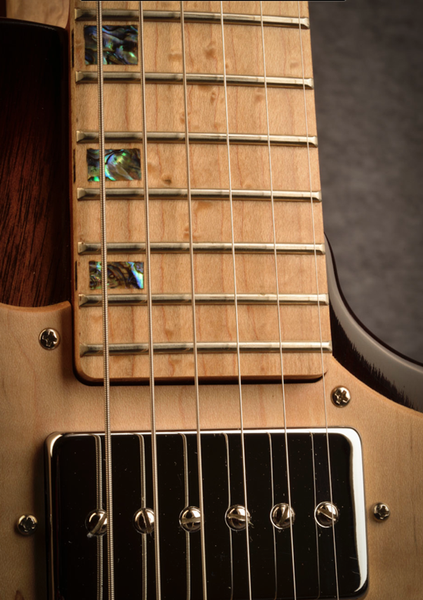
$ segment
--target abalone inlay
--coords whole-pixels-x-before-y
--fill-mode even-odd
[[[105,178],[110,181],[141,180],[140,149],[106,149],[105,154]],[[88,182],[99,182],[99,150],[88,148],[87,152]]]
[[[138,65],[138,28],[132,25],[124,26],[103,26],[103,64],[118,65]],[[85,49],[85,65],[97,65],[97,27],[89,25],[84,27]]]
[[[144,289],[144,262],[108,262],[108,288]],[[100,290],[102,286],[101,261],[89,261],[90,285],[90,290]]]

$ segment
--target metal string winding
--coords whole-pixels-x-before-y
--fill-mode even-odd
[[[291,490],[291,484],[288,441],[287,429],[286,406],[286,400],[284,376],[284,365],[282,343],[282,325],[280,311],[279,280],[278,267],[278,261],[276,239],[276,230],[273,187],[273,181],[270,138],[270,127],[267,82],[264,32],[262,0],[260,4],[261,30],[263,61],[263,69],[265,96],[267,141],[269,164],[269,171],[270,193],[272,220],[273,247],[275,270],[276,294],[278,325],[278,333],[281,379],[282,402],[284,434],[285,439],[288,498],[289,509],[292,509]],[[295,556],[293,534],[293,524],[291,521],[290,532],[291,558],[291,564],[293,579],[293,596],[294,600],[297,598],[296,585]]]
[[[223,433],[225,441],[226,453],[227,476],[228,496],[228,511],[232,505],[231,498],[231,486],[230,463],[230,458],[229,441],[227,433]],[[233,553],[233,540],[232,538],[233,534],[232,530],[228,527],[229,533],[230,554],[231,564],[231,595],[229,600],[233,600],[234,592],[234,576]]]
[[[303,87],[304,107],[307,147],[309,185],[313,239],[316,288],[318,315],[320,350],[322,377],[322,381],[324,408],[325,428],[327,452],[329,484],[330,503],[333,504],[332,473],[331,467],[330,444],[329,440],[325,376],[323,349],[323,343],[321,317],[318,273],[316,243],[314,209],[314,205],[312,193],[312,180],[309,133],[308,127],[307,104],[305,86],[305,78],[304,55],[302,36],[301,19],[301,3],[297,0],[299,23],[299,30],[302,72]],[[334,568],[335,574],[336,596],[337,600],[339,600],[339,585],[338,572],[335,527],[334,521],[332,518],[332,529],[334,556]]]
[[[102,317],[103,343],[103,374],[104,396],[105,430],[105,450],[106,484],[107,528],[108,593],[108,600],[114,600],[115,596],[114,589],[114,547],[113,524],[113,499],[112,466],[111,429],[110,404],[110,379],[109,356],[108,291],[107,247],[106,206],[105,165],[104,103],[103,47],[102,38],[102,3],[100,0],[97,4],[97,50],[98,98],[99,142],[99,169],[100,191],[101,228]]]
[[[230,152],[227,84],[224,28],[223,11],[223,3],[221,0],[220,5],[220,15],[223,53],[223,75],[225,107],[226,141],[228,165],[228,173],[229,195],[231,226],[231,244],[234,287],[234,300],[235,312],[236,334],[237,376],[238,380],[240,425],[242,457],[244,502],[245,508],[247,567],[248,575],[248,580],[249,600],[252,600],[252,589],[251,566],[249,531],[249,519],[247,489],[246,459],[245,446],[245,440],[243,418],[243,402],[241,376],[241,360],[240,351],[239,328],[238,305],[236,273],[235,246],[234,227],[233,204],[231,176],[231,165]]]
[[[148,174],[147,145],[147,123],[146,112],[145,83],[146,78],[145,71],[143,4],[142,0],[139,4],[139,38],[141,73],[142,113],[143,141],[144,194],[146,235],[145,246],[146,255],[145,276],[147,288],[148,328],[149,366],[150,388],[151,434],[152,468],[153,492],[154,527],[155,566],[156,584],[156,600],[161,600],[160,546],[159,529],[159,507],[157,453],[157,439],[155,407],[154,351],[153,340],[151,274],[151,250],[149,216],[149,197]]]
[[[275,506],[275,496],[274,477],[273,454],[273,447],[271,435],[268,431],[269,450],[270,462],[270,470],[271,492],[271,503],[272,507]],[[278,592],[278,587],[277,558],[277,553],[276,532],[275,527],[272,527],[273,540],[274,550],[274,559],[275,591],[274,600],[277,600]]]
[[[101,437],[97,435],[94,438],[95,442],[96,464],[96,504],[97,510],[103,508],[103,489],[102,454]],[[97,600],[103,600],[104,564],[103,566],[104,554],[104,537],[100,535],[97,539]]]
[[[180,2],[181,21],[182,55],[184,100],[185,134],[186,168],[189,227],[189,243],[190,263],[191,285],[192,310],[193,345],[194,367],[194,374],[196,405],[197,450],[197,461],[200,511],[201,519],[200,523],[201,549],[202,579],[203,600],[207,600],[207,580],[206,563],[205,530],[204,498],[203,487],[202,460],[200,413],[199,384],[198,373],[198,356],[196,314],[195,285],[194,259],[193,238],[192,211],[191,183],[190,170],[189,135],[188,110],[185,40],[184,13],[183,1]]]
[[[141,509],[147,508],[146,499],[146,483],[145,460],[145,444],[143,435],[138,435],[139,442],[141,473],[140,472],[141,495]],[[143,573],[142,582],[142,600],[147,600],[147,564],[148,560],[147,551],[147,545],[146,534],[142,534],[142,575]]]

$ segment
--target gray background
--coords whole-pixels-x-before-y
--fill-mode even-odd
[[[310,10],[325,228],[333,248],[343,291],[354,313],[376,336],[401,353],[423,362],[423,163],[423,3],[412,0],[348,0],[344,2],[310,2]]]

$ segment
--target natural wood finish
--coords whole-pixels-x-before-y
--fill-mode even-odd
[[[2,600],[44,600],[47,596],[46,581],[44,479],[44,439],[54,431],[103,431],[103,389],[84,385],[74,376],[72,360],[72,309],[68,303],[48,308],[28,309],[0,306],[0,344],[4,350],[0,368],[2,391],[0,398],[0,457],[1,471],[0,504],[1,508],[0,533],[2,544],[0,575]],[[356,380],[328,356],[324,390],[322,382],[286,385],[287,421],[283,423],[280,384],[243,384],[244,427],[263,428],[324,426],[324,396],[327,403],[328,425],[355,427],[363,442],[370,578],[368,600],[420,600],[423,586],[421,559],[423,552],[423,514],[418,505],[423,493],[423,415],[391,403]],[[157,429],[162,430],[190,430],[196,427],[194,386],[165,386],[156,388]],[[117,386],[112,388],[112,428],[121,431],[150,430],[148,386]],[[200,386],[200,420],[203,429],[239,428],[238,386]],[[158,201],[153,204],[153,232],[160,240],[186,239],[186,205],[181,201],[166,203]],[[222,130],[222,90],[198,88],[192,89],[192,127],[201,131],[201,123],[213,124],[206,131]],[[197,202],[196,207],[196,234],[200,240],[207,236],[207,223],[212,221],[218,225],[212,230],[217,239],[227,239],[227,202]],[[269,205],[243,202],[235,204],[237,215],[236,235],[241,239],[263,240],[267,234],[268,216],[260,216],[260,226],[256,231],[252,218],[255,209],[264,211]],[[277,206],[280,231],[284,241],[290,230],[300,232],[306,241],[309,231],[303,204],[281,204]],[[115,233],[119,241],[125,223],[143,222],[138,209],[143,203],[110,202],[108,209],[117,225]],[[295,257],[294,266],[281,269],[285,290],[296,289],[312,277],[305,264],[310,257]],[[239,106],[240,114],[245,114],[253,97],[255,107],[263,106],[262,93],[237,88],[230,101]],[[39,520],[39,529],[33,537],[23,538],[14,530],[18,516],[33,513]],[[38,335],[46,327],[54,327],[61,334],[61,344],[53,352],[45,352],[38,343]],[[265,310],[245,308],[245,326],[257,334],[270,317]],[[352,393],[352,403],[342,410],[335,408],[329,400],[330,391],[339,384],[346,385]],[[390,506],[393,515],[386,523],[376,523],[371,516],[372,505],[382,500]],[[225,290],[229,282],[224,269],[210,263],[210,257],[199,257]],[[254,120],[255,110],[251,109],[247,118],[233,119],[234,131],[250,122],[252,127],[263,128],[263,113]],[[257,11],[257,2],[225,2],[225,11]],[[153,103],[178,89],[180,103],[180,88],[151,86]],[[193,10],[218,10],[218,2],[186,2],[186,8]],[[97,203],[81,203],[85,212],[80,221],[97,221],[91,213]],[[177,2],[149,2],[148,8],[177,9]],[[163,308],[159,308],[155,322],[159,332],[167,318]],[[149,114],[155,130],[165,118],[152,110]],[[183,129],[180,112],[168,120],[176,130]],[[284,2],[284,13],[295,16],[296,2]],[[278,11],[282,3],[264,2],[265,12]],[[207,316],[200,322],[201,333],[209,324],[208,308],[200,308]],[[299,122],[293,108],[286,119],[289,125]],[[122,96],[135,98],[136,86],[129,86]],[[119,124],[132,118],[129,110],[117,118]],[[178,214],[177,223],[168,223],[173,207]],[[260,367],[262,376],[269,373],[269,365],[264,360]],[[185,323],[186,317],[172,314],[172,322]],[[97,224],[84,229],[93,236],[98,233]],[[51,2],[29,3],[40,10]],[[251,265],[241,270],[240,278],[250,274]],[[285,124],[275,118],[281,133],[286,132]],[[217,365],[220,375],[229,367],[224,363]],[[128,227],[135,239],[139,239],[137,229]],[[281,98],[288,98],[288,91],[277,91]],[[210,98],[203,111],[200,99]],[[80,86],[87,94],[95,86]],[[113,210],[123,210],[120,222]],[[165,278],[161,277],[159,289],[165,289]],[[119,8],[137,3],[114,3]],[[233,309],[225,306],[225,320]],[[303,364],[304,357],[290,357]],[[177,368],[170,360],[166,368]],[[255,264],[256,271],[261,272],[262,265]],[[315,309],[306,307],[306,312],[315,313]],[[125,322],[135,319],[131,313]],[[299,307],[288,307],[294,313]],[[322,259],[318,267],[325,269]]]
[[[1,598],[5,600],[43,600],[47,597],[45,544],[44,441],[52,432],[103,431],[103,391],[101,387],[84,385],[74,376],[72,354],[73,337],[72,310],[68,303],[47,308],[29,309],[0,306],[0,344],[4,350],[0,368],[2,391],[0,396],[1,536],[3,551],[0,566]],[[370,580],[368,600],[420,600],[423,587],[421,560],[423,553],[423,514],[418,505],[423,493],[423,416],[388,401],[356,380],[329,356],[324,389],[322,380],[308,384],[291,383],[286,386],[287,420],[283,422],[280,384],[243,384],[244,427],[263,428],[324,426],[324,401],[326,397],[328,425],[354,427],[363,441]],[[194,386],[157,386],[156,391],[157,429],[162,430],[194,430],[196,426]],[[147,386],[113,386],[112,391],[112,429],[120,431],[150,430],[149,390]],[[203,429],[239,428],[238,388],[234,385],[220,386],[205,385],[200,387],[200,422]],[[186,205],[183,201],[162,202],[153,202],[153,230],[158,240],[186,239]],[[199,131],[203,122],[213,125],[205,131],[222,130],[222,89],[206,90],[192,87],[192,127]],[[242,201],[235,203],[237,218],[236,235],[242,240],[262,241],[268,234],[268,205]],[[207,239],[207,224],[213,221],[216,239],[227,239],[227,202],[196,202],[196,226],[197,239]],[[281,204],[276,207],[282,239],[299,232],[305,242],[310,232],[303,204]],[[115,225],[115,239],[120,241],[126,222],[134,239],[139,240],[137,218],[142,226],[141,203],[110,202],[108,210]],[[286,257],[280,256],[284,291],[303,289],[312,293],[312,273],[307,257],[296,257],[291,266],[285,265]],[[255,110],[247,106],[263,106],[262,93],[237,88],[231,100],[247,118],[233,119],[234,131],[250,123],[259,129],[263,127],[263,113],[254,120]],[[269,307],[251,309],[242,307],[245,327],[255,335],[260,335],[264,322],[270,327]],[[213,263],[213,257],[197,257],[205,262],[205,272],[213,274],[213,291],[230,289],[227,269]],[[24,538],[16,532],[15,525],[19,515],[35,514],[39,521],[38,531],[33,537]],[[38,343],[38,335],[46,326],[59,330],[62,341],[56,350],[47,353]],[[339,384],[350,388],[353,401],[343,410],[334,407],[329,400],[330,391]],[[80,204],[85,214],[79,217],[86,228],[83,232],[96,237],[98,230],[93,212],[97,202]],[[182,310],[172,308],[168,316],[162,307],[156,313],[155,326],[163,332],[168,323],[188,323],[185,316],[171,314]],[[241,257],[244,262],[239,274],[245,290],[250,290],[249,275],[263,272],[263,264],[247,264],[251,258]],[[176,86],[151,86],[152,103],[161,102],[169,92],[169,103],[181,90]],[[372,505],[380,501],[387,502],[393,514],[385,523],[376,523],[371,516]],[[292,108],[273,121],[283,134],[286,125],[298,127],[300,114]],[[225,11],[257,11],[257,2],[225,2]],[[185,8],[195,10],[218,10],[217,2],[187,2]],[[310,356],[291,356],[290,370],[306,368]],[[208,308],[201,307],[200,331],[210,336]],[[177,2],[150,2],[148,8],[177,9]],[[168,120],[176,130],[182,129],[183,122],[179,111]],[[166,263],[172,257],[158,257],[158,271],[173,271]],[[165,117],[152,110],[149,114],[155,130]],[[263,358],[258,370],[263,377],[271,372],[272,366]],[[229,370],[228,363],[219,358],[215,367],[221,375]],[[285,2],[284,13],[295,16],[296,2]],[[128,86],[122,94],[136,102],[135,86]],[[265,11],[277,11],[283,3],[265,2]],[[133,114],[128,110],[117,117],[117,122],[129,122]],[[158,289],[167,289],[170,280],[160,275]],[[255,229],[252,214],[260,210],[260,227]],[[232,307],[224,307],[222,320],[229,322]],[[173,357],[165,366],[170,371],[179,367]],[[78,272],[82,287],[88,285],[82,276],[83,256]],[[177,216],[175,224],[168,221],[173,207]],[[126,326],[136,319],[131,311],[125,320]],[[200,369],[208,369],[208,361],[200,357]],[[320,207],[316,207],[318,231],[320,237]],[[278,90],[279,98],[288,98],[288,90]],[[31,6],[47,7],[52,3],[39,1]],[[91,92],[96,86],[81,86],[81,91]],[[114,2],[116,8],[137,3]],[[151,169],[157,173],[160,163],[158,159]],[[296,313],[290,320],[295,325],[298,317]],[[119,331],[120,323],[116,322],[112,330]],[[314,308],[305,307],[307,312],[315,314]],[[257,261],[268,261],[268,257],[257,257]],[[324,260],[319,260],[319,268],[324,269]],[[246,361],[257,362],[255,358],[245,357]],[[288,307],[294,314],[299,307]],[[105,86],[116,91],[118,86]]]
[[[43,470],[43,442],[51,432],[99,431],[103,429],[103,392],[100,387],[86,387],[75,379],[72,369],[72,330],[70,305],[64,305],[43,309],[20,309],[0,306],[0,331],[2,348],[7,348],[0,367],[0,380],[4,383],[0,403],[2,418],[0,422],[2,481],[0,488],[0,504],[2,508],[0,531],[3,547],[1,568],[2,600],[42,600],[46,599],[45,578],[45,536]],[[421,560],[423,553],[423,515],[417,504],[423,493],[423,415],[388,401],[356,380],[333,359],[328,357],[328,371],[325,379],[328,425],[354,427],[359,433],[363,442],[368,538],[370,589],[366,598],[370,600],[420,600],[423,583]],[[195,430],[195,395],[193,386],[167,386],[156,388],[158,430]],[[251,428],[275,428],[284,426],[281,405],[281,386],[267,385],[243,385],[244,425]],[[112,428],[118,431],[149,430],[149,387],[112,387]],[[322,381],[314,383],[286,385],[287,426],[294,427],[324,426],[323,394]],[[203,429],[239,427],[238,393],[235,386],[200,386],[201,425]],[[41,523],[36,535],[25,539],[15,532],[14,524],[19,516],[26,513],[35,514]],[[46,326],[57,328],[63,340],[56,351],[46,352],[38,344],[38,333]],[[329,400],[330,391],[339,384],[347,386],[352,394],[351,404],[343,409],[336,409]],[[393,514],[385,523],[376,523],[371,515],[372,506],[379,501],[387,502]]]
[[[36,0],[6,0],[7,17],[52,25],[65,28],[68,22],[69,8],[69,0]],[[298,3],[294,1],[284,2],[283,9],[279,2],[269,1],[263,3],[263,14],[270,15],[277,15],[298,17]],[[256,14],[260,11],[259,2],[248,1],[240,2],[223,2],[223,11],[229,13]],[[189,1],[184,3],[185,11],[216,12],[220,11],[220,2],[201,2]],[[179,10],[179,2],[160,1],[158,2],[144,2],[145,10]],[[123,9],[130,8],[136,10],[139,2],[119,2],[107,2],[108,8]],[[95,2],[78,2],[76,7],[85,8],[95,8]],[[301,16],[308,16],[306,2],[300,3]]]
[[[87,182],[87,148],[98,148],[97,144],[75,144],[76,130],[98,131],[96,84],[76,84],[72,75],[72,130],[75,172],[73,199],[74,223],[74,257],[78,274],[75,300],[79,293],[88,293],[88,262],[99,257],[77,255],[78,241],[96,242],[100,240],[99,202],[76,200],[76,188],[98,188],[98,184]],[[305,107],[308,115],[308,134],[316,135],[313,91],[298,89],[268,88],[270,134],[306,135]],[[320,189],[317,149],[313,148],[273,146],[271,150],[273,189],[303,191]],[[182,52],[180,23],[145,22],[146,71],[182,73]],[[225,24],[225,45],[227,72],[232,74],[263,75],[261,27]],[[186,59],[188,72],[221,74],[223,53],[220,24],[186,23]],[[184,131],[184,98],[182,85],[148,84],[146,94],[147,125],[150,131]],[[188,85],[189,132],[226,132],[223,85]],[[264,27],[267,75],[302,77],[300,41],[298,28]],[[105,84],[105,129],[109,131],[141,131],[141,84]],[[230,87],[227,92],[230,132],[267,133],[264,87]],[[231,181],[233,189],[271,189],[268,146],[231,145]],[[186,152],[184,143],[148,143],[149,186],[153,188],[186,187]],[[195,188],[227,188],[229,184],[227,152],[224,144],[190,144],[191,186]],[[234,230],[236,242],[273,242],[271,202],[241,200],[234,201]],[[151,202],[151,241],[189,241],[187,200],[157,200]],[[107,201],[108,241],[145,241],[144,201],[140,200]],[[193,203],[193,236],[195,241],[231,241],[229,201],[200,200]],[[75,361],[81,377],[101,379],[102,358],[79,357],[80,344],[101,343],[101,313],[99,309],[79,309],[75,301]],[[278,243],[313,243],[313,224],[310,203],[276,202],[275,213]],[[191,293],[189,254],[182,255],[155,255],[152,259],[152,293]],[[275,268],[273,256],[236,255],[238,292],[243,293],[275,292]],[[195,257],[195,288],[197,293],[234,291],[231,255],[202,255]],[[314,257],[290,255],[278,257],[280,293],[316,293]],[[191,306],[179,307],[161,307],[154,310],[154,341],[192,341]],[[234,307],[203,307],[197,311],[197,333],[202,341],[230,341],[236,339]],[[111,342],[146,342],[147,307],[111,307]],[[276,307],[242,307],[240,311],[240,340],[278,341]],[[282,306],[283,340],[319,341],[320,337],[317,307]],[[287,377],[316,377],[322,372],[320,354],[284,355],[284,372]],[[148,377],[148,362],[144,356],[111,358],[111,376],[122,380]],[[206,377],[237,377],[237,363],[233,355],[217,356],[200,356],[199,375]],[[280,357],[276,354],[267,356],[242,356],[242,376],[280,376]],[[157,356],[156,377],[193,377],[193,356]],[[74,42],[75,70],[96,71],[96,66],[84,65],[84,22],[71,24]],[[294,16],[292,3],[264,3],[265,12]],[[225,3],[224,11],[257,13],[260,3]],[[309,30],[303,30],[305,77],[312,77]],[[314,225],[317,244],[323,242],[321,204],[315,203]],[[319,293],[326,293],[325,259],[319,255],[317,262]],[[330,340],[328,307],[321,307],[322,340]],[[188,3],[185,10],[219,10],[220,3]],[[143,173],[141,181],[107,182],[108,188],[143,187]],[[139,71],[139,66],[105,65],[105,71]],[[108,261],[145,260],[143,255],[113,255]],[[106,7],[137,8],[136,3],[106,3]],[[178,10],[178,3],[159,3],[159,9]],[[141,143],[119,144],[119,148],[142,148]],[[92,8],[96,4],[75,2],[77,7]],[[145,3],[144,8],[157,8],[154,3]]]
[[[270,189],[268,146],[238,145],[231,145],[231,167],[232,189]],[[186,188],[186,155],[185,146],[181,144],[164,144],[148,143],[149,183],[151,188]],[[227,150],[224,144],[190,144],[191,180],[191,188],[219,188],[228,189],[229,185]],[[307,190],[309,180],[307,148],[276,146],[271,148],[273,186],[275,190]],[[81,187],[98,188],[98,183],[87,182],[87,148],[98,148],[98,144],[80,145],[76,149],[76,169]],[[108,189],[119,188],[144,187],[141,180],[108,182]],[[311,147],[310,154],[312,161],[312,178],[316,183],[315,189],[320,188],[317,158],[317,149]],[[119,149],[138,147],[137,144],[118,143]],[[113,145],[107,144],[106,150],[113,149]]]
[[[59,27],[65,28],[68,22],[69,12],[69,0],[57,0],[53,2],[50,0],[38,0],[35,2],[32,0],[6,0],[7,14],[8,18],[31,21],[38,23],[42,23]]]
[[[293,17],[298,17],[298,2],[294,1],[281,2],[267,1],[263,1],[263,14],[288,16]],[[229,13],[252,14],[260,14],[260,2],[256,1],[223,1],[223,11]],[[190,11],[207,12],[220,12],[220,2],[216,1],[184,1],[184,10]],[[180,11],[180,2],[176,1],[145,1],[143,7],[147,10],[169,10]],[[138,9],[138,2],[132,1],[111,1],[106,3],[108,8],[119,9]],[[77,0],[76,7],[81,8],[95,8],[95,2],[84,2]],[[301,16],[308,16],[308,7],[306,2],[302,2],[300,5]]]
[[[263,88],[230,86],[228,90],[229,120],[229,133],[267,134],[265,96]],[[149,84],[146,89],[147,127],[149,131],[184,131],[183,87],[178,85]],[[189,85],[188,91],[189,132],[226,132],[224,90],[222,86]],[[288,89],[268,88],[268,95],[270,126],[270,134],[291,135],[305,135],[304,93],[302,89]],[[120,84],[110,83],[105,86],[105,107],[116,106],[125,107],[125,110],[105,112],[105,131],[142,131],[142,122],[139,108],[140,98],[140,86],[135,84],[125,86]],[[96,107],[97,97],[97,86],[88,84],[80,87],[76,99],[75,113],[83,116],[84,129],[91,131],[98,131],[98,119]],[[306,98],[309,134],[313,136],[317,134],[314,107],[314,90],[306,90]],[[160,110],[164,106],[171,106],[172,110]]]
[[[188,208],[186,200],[154,200],[150,203],[150,234],[153,242],[188,242],[189,238],[187,226]],[[193,200],[193,238],[195,242],[231,242],[230,222],[230,206],[228,200]],[[271,239],[272,216],[270,201],[234,201],[234,236],[236,242],[265,243]],[[107,206],[107,221],[113,225],[108,227],[108,242],[139,242],[145,240],[144,207],[142,201],[125,202],[109,200]],[[310,217],[310,208],[309,203],[275,202],[276,243],[309,243],[312,238],[312,223]],[[79,241],[100,242],[100,220],[97,202],[86,201],[80,204],[78,228]],[[324,243],[322,231],[322,207],[319,203],[315,206],[316,244]]]
[[[145,38],[145,72],[182,73],[182,48],[180,23],[146,21],[144,26]],[[253,25],[225,24],[225,46],[227,75],[263,75],[263,62],[261,28]],[[220,24],[186,23],[185,53],[187,73],[200,73],[223,74],[223,50]],[[266,56],[266,73],[268,77],[277,76],[303,78],[298,28],[265,26],[264,31],[265,47],[273,49]],[[86,23],[78,21],[75,25],[75,70],[97,71],[96,65],[85,65],[83,29]],[[312,77],[310,42],[310,30],[302,30],[303,46],[309,50],[304,53],[304,78]],[[115,71],[139,72],[139,65],[104,65],[104,72]],[[108,25],[121,25],[122,22],[107,20]]]
[[[0,143],[1,151],[0,174],[1,187],[0,202],[0,220],[2,227],[0,246],[2,266],[0,302],[22,306],[43,306],[70,299],[70,246],[68,126],[67,43],[66,32],[48,27],[41,28],[29,23],[10,22],[6,20],[0,23],[2,44],[6,47],[15,47],[13,60],[3,60],[0,66],[0,76],[7,92],[0,94]]]

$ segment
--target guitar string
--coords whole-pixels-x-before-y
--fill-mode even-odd
[[[234,224],[231,169],[230,147],[229,136],[229,123],[226,64],[225,44],[223,10],[223,2],[220,0],[220,20],[221,22],[223,73],[225,108],[226,142],[228,166],[228,180],[231,228],[231,242],[234,290],[235,321],[236,329],[236,344],[238,387],[239,395],[239,410],[241,439],[243,482],[245,517],[245,526],[248,581],[248,586],[249,600],[252,600],[252,588],[251,565],[249,530],[249,518],[247,488],[246,459],[243,410],[243,397],[242,392],[241,369],[238,306],[237,289],[236,270],[235,247]]]
[[[314,525],[315,529],[316,549],[316,563],[318,585],[319,595],[320,593],[321,586],[320,573],[320,559],[319,542],[319,538],[318,525],[316,519]],[[311,454],[313,473],[313,490],[314,506],[317,506],[317,500],[316,479],[315,456],[314,437],[311,433]]]
[[[201,437],[200,412],[200,400],[198,370],[198,358],[197,335],[195,289],[195,280],[193,238],[192,209],[191,184],[190,157],[189,134],[188,108],[187,85],[186,60],[184,9],[182,0],[180,3],[181,23],[182,56],[183,76],[184,102],[185,134],[186,170],[188,207],[189,229],[189,242],[190,264],[192,309],[193,348],[194,364],[194,375],[196,406],[196,421],[197,455],[198,485],[200,510],[200,531],[202,582],[203,600],[207,600],[207,581],[206,562],[205,529],[204,499],[203,490],[202,458]]]
[[[145,91],[146,84],[145,63],[144,32],[143,2],[139,1],[139,37],[141,78],[143,149],[144,187],[145,221],[146,237],[145,241],[146,263],[144,270],[147,287],[149,364],[150,392],[152,472],[153,496],[154,528],[155,570],[156,600],[161,600],[161,585],[159,519],[158,469],[157,450],[157,439],[155,405],[154,351],[153,338],[152,313],[151,262],[151,249],[149,215],[149,194],[148,175],[147,142],[146,96]]]
[[[284,376],[284,364],[282,344],[282,323],[280,311],[279,288],[279,273],[278,264],[275,215],[273,181],[272,164],[270,138],[270,126],[268,96],[264,30],[263,15],[263,4],[260,0],[261,36],[262,44],[264,85],[265,95],[267,143],[269,164],[269,175],[272,223],[273,247],[275,270],[276,294],[277,307],[278,327],[279,354],[280,358],[283,421],[285,444],[285,452],[287,476],[288,500],[289,510],[292,510],[291,485],[288,438],[287,427],[286,404],[286,398]],[[296,583],[295,557],[293,531],[293,523],[291,523],[290,532],[291,563],[293,582],[293,596],[294,600],[297,598]]]
[[[102,454],[101,439],[99,435],[94,436],[96,459],[96,505],[97,509],[103,509],[103,475],[102,471],[103,465]],[[103,546],[104,539],[101,535],[97,537],[97,600],[103,600],[104,574],[104,544]]]
[[[275,504],[275,495],[274,476],[273,455],[273,451],[272,440],[270,432],[267,433],[269,444],[270,472],[271,490],[271,506],[273,507]],[[275,527],[272,527],[273,540],[274,552],[274,570],[275,580],[274,578],[275,591],[274,600],[277,600],[278,592],[278,578],[277,563],[278,565],[277,556],[277,552],[276,531]]]
[[[102,1],[97,2],[97,59],[98,93],[99,146],[99,170],[100,192],[101,228],[101,262],[102,292],[102,323],[103,345],[103,374],[104,396],[105,445],[106,489],[107,539],[108,585],[108,600],[114,600],[114,550],[113,505],[112,459],[111,436],[110,388],[109,341],[108,300],[107,240],[106,213],[105,157],[104,106],[103,46],[102,25]]]
[[[140,476],[141,498],[141,504],[140,508],[143,509],[147,508],[146,499],[146,471],[145,467],[146,463],[145,458],[145,443],[143,435],[139,434],[138,433],[140,462]],[[147,549],[147,534],[143,533],[142,536],[142,600],[147,600],[147,566],[148,562]]]
[[[184,489],[185,507],[190,506],[189,489],[189,468],[188,455],[187,438],[185,434],[180,434],[182,439],[183,445],[184,471]],[[191,600],[191,564],[190,533],[187,531],[185,531],[186,551],[186,584],[187,588],[186,593],[186,600]]]
[[[223,433],[225,441],[226,457],[227,475],[228,493],[228,506],[227,510],[229,510],[231,506],[231,486],[230,463],[230,456],[229,441],[227,433]],[[232,529],[228,527],[229,537],[229,548],[231,564],[231,587],[230,585],[231,594],[229,600],[233,600],[234,594],[234,581],[233,548],[233,533]]]
[[[304,54],[301,23],[301,11],[300,2],[297,0],[299,24],[299,31],[303,87],[304,107],[307,147],[308,171],[312,228],[314,252],[314,261],[317,299],[320,351],[320,355],[322,375],[322,384],[325,427],[327,454],[330,503],[333,505],[333,495],[332,476],[330,446],[328,426],[328,419],[326,397],[326,392],[325,373],[323,351],[323,341],[321,315],[319,295],[319,284],[317,258],[314,210],[314,203],[312,193],[312,179],[309,134],[307,108],[307,103],[305,87],[305,77]],[[334,565],[336,592],[336,598],[339,600],[339,586],[335,526],[334,520],[332,519],[332,529],[334,560]]]

